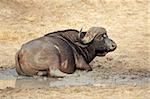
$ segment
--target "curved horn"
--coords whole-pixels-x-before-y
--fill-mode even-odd
[[[81,42],[85,43],[83,44],[91,42],[97,35],[99,35],[107,33],[106,29],[102,27],[92,27],[90,28],[89,29],[86,34],[87,35],[83,35],[85,36],[81,39],[82,41]]]

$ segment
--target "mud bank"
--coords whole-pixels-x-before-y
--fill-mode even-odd
[[[101,67],[98,67],[93,70],[94,71],[89,72],[77,70],[74,74],[68,74],[68,76],[61,78],[56,78],[38,77],[39,76],[32,77],[18,76],[18,75],[15,70],[16,69],[7,69],[4,71],[0,71],[0,88],[5,88],[9,87],[18,88],[48,88],[55,87],[60,88],[60,87],[79,86],[83,85],[92,86],[109,86],[116,85],[114,86],[125,85],[130,85],[134,86],[143,85],[150,85],[150,72],[140,71],[133,71],[133,70],[121,72],[109,72],[105,69]]]

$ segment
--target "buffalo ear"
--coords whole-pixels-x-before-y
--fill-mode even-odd
[[[78,34],[78,38],[81,39],[83,39],[86,34],[86,32],[82,32],[82,28],[81,28]]]
[[[81,43],[83,43],[83,38],[85,37],[86,33],[87,32],[82,32],[82,28],[81,28],[78,34],[78,41]]]

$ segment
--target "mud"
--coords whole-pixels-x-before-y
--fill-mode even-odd
[[[121,85],[131,85],[135,86],[140,85],[150,85],[150,72],[145,70],[143,71],[128,70],[122,72],[118,71],[112,71],[111,68],[106,68],[102,66],[98,66],[94,68],[94,70],[89,72],[78,70],[73,74],[68,74],[66,77],[60,78],[41,77],[37,76],[32,77],[20,76],[16,73],[15,69],[7,69],[3,71],[0,71],[0,78],[1,82],[6,81],[6,79],[9,83],[11,80],[11,84],[6,84],[0,88],[14,87],[12,88],[46,88],[55,87],[59,88],[60,87],[79,86],[84,85],[98,86],[102,86]]]

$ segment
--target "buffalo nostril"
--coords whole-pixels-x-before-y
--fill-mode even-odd
[[[115,49],[117,47],[116,44],[112,44],[112,49]]]
[[[112,45],[113,49],[115,46],[116,45]]]

